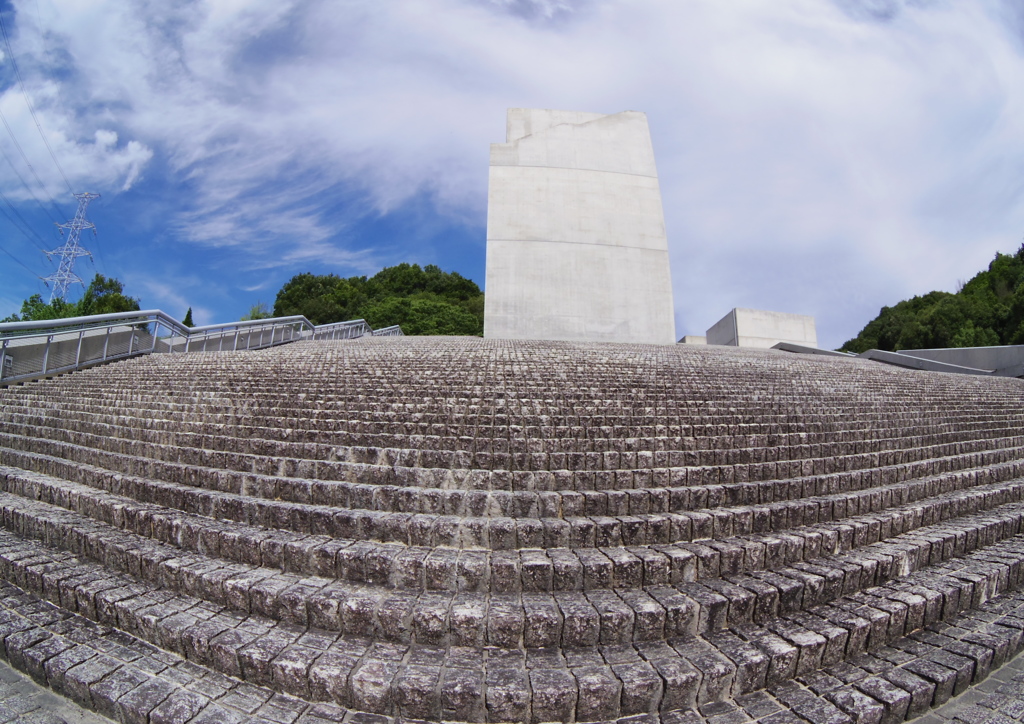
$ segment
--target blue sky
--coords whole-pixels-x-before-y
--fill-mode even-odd
[[[1024,237],[1024,9],[1019,0],[202,0],[180,2],[19,0],[0,4],[14,55],[43,133],[75,190],[102,193],[89,212],[100,234],[83,240],[97,256],[76,269],[87,280],[96,271],[122,279],[129,294],[179,317],[191,306],[197,323],[236,320],[257,300],[271,304],[279,286],[296,273],[370,274],[397,262],[434,263],[484,283],[488,143],[503,141],[506,107],[647,111],[661,180],[673,274],[678,335],[701,333],[735,305],[815,315],[822,346],[839,346],[887,304],[935,289],[953,290],[999,252],[1014,252]],[[0,215],[0,314],[15,312],[52,269],[39,248],[60,245],[53,222],[73,215],[75,204],[30,114],[6,47],[0,44],[0,110],[30,163],[26,164],[5,128],[0,136],[0,188],[29,228],[27,234]]]

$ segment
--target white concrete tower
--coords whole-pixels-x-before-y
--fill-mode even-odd
[[[508,109],[506,143],[491,145],[488,208],[484,337],[494,338],[674,344],[675,340],[671,277],[660,189],[646,115],[632,110],[611,115],[534,109]]]

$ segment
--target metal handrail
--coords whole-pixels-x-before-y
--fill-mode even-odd
[[[135,312],[119,313],[32,322],[0,323],[0,385],[66,372],[93,365],[143,354],[206,351],[256,350],[304,339],[355,339],[366,335],[393,336],[403,334],[397,326],[374,331],[363,319],[317,326],[301,315],[188,327],[160,310],[145,310]]]
[[[399,324],[375,330],[371,331],[372,336],[405,336]]]
[[[313,331],[312,339],[317,340],[326,340],[349,339],[357,338],[373,332],[372,328],[362,319],[328,324],[315,327]]]
[[[62,327],[75,327],[88,328],[102,326],[104,322],[115,322],[130,323],[145,317],[145,322],[158,321],[170,328],[187,335],[189,328],[160,310],[144,310],[139,311],[114,313],[48,320],[0,323],[0,339],[11,335],[6,334],[21,332],[38,333],[42,330],[52,329]]]

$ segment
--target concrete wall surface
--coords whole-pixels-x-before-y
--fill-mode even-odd
[[[675,344],[671,279],[660,190],[646,115],[630,111],[610,115],[536,109],[509,109],[506,143],[492,144],[489,182],[484,337],[495,338]]]
[[[994,370],[1009,368],[1024,363],[1024,345],[1008,345],[1003,346],[956,348],[916,349],[918,350],[899,350],[903,354],[930,359],[951,364],[981,369]]]
[[[682,344],[688,344],[705,345],[707,344],[707,340],[706,336],[694,335],[684,335],[678,342]]]
[[[706,331],[706,343],[710,345],[738,346],[738,337],[736,327],[735,309],[731,311]]]
[[[770,348],[781,342],[785,342],[812,347],[817,347],[816,331],[814,317],[810,316],[744,308],[735,308],[707,330],[707,344],[762,348]]]

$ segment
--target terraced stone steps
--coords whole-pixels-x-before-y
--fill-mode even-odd
[[[613,428],[584,426],[560,429],[548,426],[516,426],[530,452],[542,455],[528,460],[545,462],[546,455],[539,448],[562,442],[557,433],[579,432],[595,449],[604,445],[608,450],[572,451],[586,457],[573,461],[587,469],[604,470],[628,466],[632,456],[649,457],[656,452],[677,456],[658,463],[675,467],[715,463],[714,459],[702,460],[700,456],[728,455],[752,458],[728,463],[811,459],[819,457],[913,450],[917,447],[1017,433],[1015,416],[1003,416],[1003,426],[965,421],[953,429],[944,430],[929,426],[916,427],[919,420],[864,419],[852,430],[848,419],[829,425],[827,432],[806,432],[811,423],[800,423],[800,432],[764,434],[730,432],[723,436],[716,425],[707,430],[656,425],[658,437],[630,437],[628,444],[613,436]],[[172,418],[162,418],[155,409],[142,418],[137,407],[125,408],[113,415],[109,404],[75,405],[72,399],[61,412],[78,423],[77,430],[117,434],[118,430],[132,429],[133,438],[162,444],[182,444],[198,438],[202,450],[258,448],[253,454],[279,456],[298,452],[294,457],[338,458],[352,462],[414,466],[450,466],[452,459],[439,459],[433,452],[515,452],[516,440],[493,441],[481,436],[495,426],[473,426],[474,436],[455,438],[460,445],[447,451],[421,445],[431,436],[406,436],[421,444],[414,448],[396,448],[340,445],[336,442],[279,440],[285,430],[278,427],[253,428],[249,425],[225,424],[225,415],[206,415],[212,422],[197,421],[196,416],[179,413]],[[22,400],[22,413],[11,419],[23,424],[47,426],[47,418],[36,413],[37,408]],[[247,441],[216,433],[226,429],[245,427]],[[871,440],[857,439],[870,430]],[[558,469],[541,463],[535,469]],[[564,447],[554,454],[564,455]],[[290,438],[296,430],[287,430]]]
[[[630,547],[604,550],[556,548],[522,552],[503,561],[510,570],[503,579],[459,576],[459,551],[439,551],[423,546],[391,545],[289,533],[214,521],[203,515],[185,514],[43,475],[0,467],[0,490],[25,498],[69,509],[125,531],[197,553],[220,556],[228,562],[271,567],[294,573],[424,590],[466,590],[492,590],[552,591],[642,587],[773,568],[861,547],[949,519],[1022,500],[1024,483],[1018,481],[977,487],[936,496],[914,503],[825,523],[797,527],[781,535],[746,534],[737,539],[723,532],[716,541],[699,539],[689,546]],[[485,571],[495,567],[487,551],[466,552],[467,563]],[[35,504],[43,521],[60,517]]]
[[[404,481],[414,487],[436,484],[439,467],[404,464],[437,461],[402,460],[402,451],[377,451],[372,457],[331,446],[310,443],[289,444],[292,453],[302,453],[302,457],[247,453],[239,450],[196,449],[173,444],[129,440],[106,432],[99,434],[85,432],[81,424],[73,431],[38,426],[10,425],[6,445],[23,448],[27,441],[51,440],[54,444],[102,450],[114,456],[138,457],[203,470],[228,471],[247,474],[260,478],[282,478],[280,485],[286,492],[291,484],[288,478],[311,478],[323,481],[343,481],[388,487]],[[737,475],[750,481],[769,480],[758,471],[770,465],[774,473],[788,478],[859,472],[892,467],[894,471],[909,471],[910,475],[923,464],[955,465],[957,460],[969,460],[972,454],[1019,456],[1024,437],[1017,436],[970,441],[964,440],[931,446],[921,445],[912,450],[852,455],[833,455],[820,458],[755,464],[684,465],[683,454],[666,452],[637,455],[633,465],[610,464],[587,475],[586,464],[574,466],[581,469],[556,471],[550,475],[549,483],[559,479],[581,484],[580,492],[608,489],[600,481],[626,484],[626,488],[640,489],[652,487],[636,483],[659,481],[664,486],[682,483],[699,484],[712,477],[717,482],[737,482]],[[529,464],[522,470],[513,465],[511,480],[501,484],[525,497],[542,486],[544,466],[531,470]],[[472,477],[462,476],[465,489],[494,488],[494,476],[481,469]],[[663,464],[658,468],[635,466],[638,462]],[[691,470],[699,470],[700,479],[689,480]],[[608,457],[594,452],[580,457]],[[736,457],[741,458],[750,450],[738,450]],[[479,454],[462,462],[479,461]],[[444,479],[458,484],[460,477]],[[723,470],[733,471],[723,476]]]
[[[800,459],[838,454],[847,455],[915,449],[915,431],[925,444],[936,444],[958,433],[961,437],[971,430],[990,434],[1000,429],[1013,434],[1016,415],[1000,415],[1001,426],[986,416],[984,424],[964,419],[960,431],[920,425],[920,418],[898,419],[876,415],[852,424],[846,417],[827,425],[822,432],[806,432],[816,426],[809,421],[789,425],[800,431],[789,434],[740,434],[734,430],[725,435],[718,424],[705,431],[688,426],[655,425],[651,430],[622,430],[623,426],[514,426],[522,439],[488,440],[484,435],[501,429],[494,425],[472,425],[472,435],[452,437],[406,435],[400,439],[420,443],[414,448],[347,446],[353,454],[377,456],[382,450],[413,457],[413,463],[451,466],[452,458],[438,458],[437,453],[493,453],[534,452],[541,456],[507,460],[551,461],[551,455],[535,448],[563,442],[555,454],[554,462],[572,462],[587,469],[608,469],[608,464],[627,463],[633,458],[659,452],[677,455],[674,466],[702,463],[713,464],[715,455],[736,455],[738,450],[757,461]],[[209,435],[213,431],[238,428],[265,444],[288,445],[297,441],[279,438],[286,433],[289,439],[302,430],[264,427],[254,429],[230,413],[195,415],[176,413],[172,419],[162,419],[159,410],[143,410],[99,402],[75,404],[74,397],[67,402],[66,414],[91,419],[91,423],[168,434],[178,431]],[[25,419],[39,418],[35,411],[47,406],[40,401],[22,400],[19,406]],[[563,436],[576,433],[587,445],[610,448],[606,450],[575,450]],[[325,430],[332,421],[319,420],[308,430],[329,438],[336,437]],[[436,449],[423,443],[450,439],[458,444],[450,449]],[[336,441],[298,441],[302,445],[338,445]],[[286,416],[277,419],[282,425],[296,421]],[[872,431],[872,439],[863,440],[863,432]],[[750,427],[771,429],[778,426],[759,425]],[[537,469],[553,469],[559,467],[541,465]],[[713,459],[699,460],[693,456],[705,456]],[[624,440],[614,434],[631,435]],[[583,455],[578,461],[570,456]]]
[[[806,696],[811,678],[886,652],[903,637],[943,625],[1020,584],[1024,559],[1024,387],[1016,380],[982,380],[891,370],[848,360],[796,358],[772,352],[607,345],[406,339],[302,344],[262,352],[143,359],[0,392],[0,575],[64,607],[226,675],[310,702],[330,702],[346,720],[377,715],[431,721],[604,721],[635,717],[676,721],[703,715],[737,717],[747,696],[766,697],[784,717],[847,717],[837,698],[821,713]],[[872,706],[892,716],[878,682]],[[847,682],[856,701],[869,687]],[[874,676],[891,684],[905,672]]]
[[[540,495],[531,502],[500,493],[465,493],[460,499],[463,507],[453,516],[442,513],[397,513],[374,510],[375,493],[400,498],[400,490],[363,486],[364,495],[345,501],[353,507],[329,504],[333,482],[307,480],[290,490],[302,503],[277,502],[285,491],[280,480],[252,480],[236,485],[222,472],[214,471],[228,491],[198,487],[192,468],[181,466],[184,485],[131,476],[134,489],[127,494],[141,501],[158,501],[171,507],[198,510],[224,518],[264,522],[303,532],[319,529],[342,537],[353,536],[399,541],[412,545],[470,545],[499,549],[540,547],[548,536],[633,544],[663,543],[783,529],[799,522],[842,518],[851,507],[861,509],[868,498],[875,510],[899,500],[912,500],[924,490],[938,491],[980,482],[1008,480],[1024,472],[1024,464],[1013,459],[965,472],[919,478],[898,489],[879,480],[860,495],[819,500],[817,487],[803,485],[801,480],[780,481],[770,498],[799,501],[796,505],[745,506],[737,511],[701,512],[704,507],[718,507],[727,502],[728,486],[662,488],[659,494],[603,491],[588,495],[566,491],[550,496]],[[27,446],[70,455],[76,461],[70,464],[64,458],[0,447],[0,462],[67,476],[100,487],[125,487],[124,475],[109,483],[111,470],[87,463],[108,461],[89,454],[75,455],[75,449],[53,447],[24,438]],[[514,520],[502,520],[502,513],[515,503],[523,504]],[[578,520],[589,513],[592,520],[586,524]],[[617,522],[597,519],[618,516]],[[988,459],[972,459],[976,463],[988,463]]]
[[[132,722],[211,724],[278,724],[285,720],[301,724],[320,724],[341,721],[348,712],[327,704],[314,705],[214,673],[107,626],[103,626],[71,614],[12,585],[0,581],[0,655],[14,667],[84,707],[117,721]]]
[[[464,721],[479,718],[483,711],[512,720],[546,721],[551,712],[542,705],[532,715],[523,694],[546,688],[545,700],[555,709],[571,704],[579,722],[686,708],[738,697],[768,688],[779,698],[794,678],[807,677],[830,664],[834,673],[910,633],[919,640],[928,636],[911,632],[940,623],[1022,584],[1024,573],[1024,539],[1016,538],[930,571],[844,597],[805,614],[783,616],[764,627],[740,626],[705,637],[685,637],[659,642],[577,648],[513,650],[386,644],[234,613],[193,599],[139,586],[102,568],[0,534],[0,573],[21,586],[57,597],[61,607],[141,637],[204,666],[304,698],[332,700],[344,707],[430,719],[441,715],[444,681],[465,695],[464,709],[451,712]],[[946,643],[943,650],[961,655],[978,649]],[[582,715],[577,706],[581,700],[589,702]],[[993,657],[978,654],[981,666]]]
[[[290,574],[183,552],[173,546],[146,541],[69,512],[56,512],[43,504],[0,498],[5,527],[24,537],[38,539],[170,591],[183,591],[220,605],[302,625],[313,622],[320,627],[351,634],[365,633],[370,624],[382,639],[437,644],[473,639],[485,645],[518,646],[586,645],[651,640],[692,632],[701,633],[745,622],[767,623],[774,616],[826,602],[841,594],[883,582],[1016,534],[1020,530],[1024,507],[1020,505],[906,535],[844,555],[817,559],[802,567],[783,567],[772,571],[727,575],[693,583],[652,583],[613,593],[604,586],[583,593],[473,596],[394,591],[374,586],[340,585],[328,578]],[[397,611],[388,627],[367,619],[360,612]],[[475,619],[448,613],[460,602],[477,612]],[[514,628],[507,630],[494,623],[499,613]],[[532,629],[525,633],[524,622],[529,619]]]

